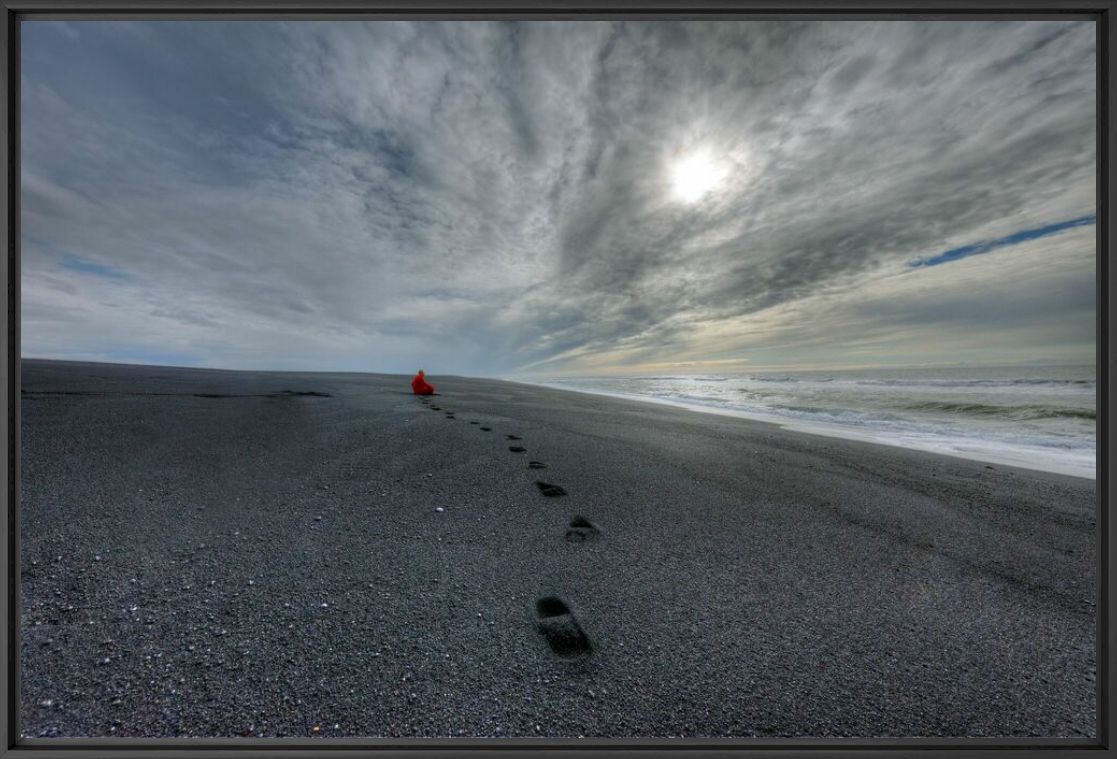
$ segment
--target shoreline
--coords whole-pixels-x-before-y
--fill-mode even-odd
[[[1091,469],[1058,465],[1040,466],[1033,461],[1014,456],[982,451],[968,452],[938,448],[932,446],[908,445],[871,433],[861,433],[841,425],[818,422],[798,422],[781,418],[775,414],[769,415],[716,406],[632,393],[613,392],[507,378],[502,380],[532,386],[675,407],[701,413],[732,417],[773,425],[787,431],[836,439],[860,442],[984,463],[998,464],[1032,472],[1058,475],[1096,482],[1096,466]]]
[[[981,463],[929,453],[792,432],[761,422],[506,381],[440,377],[433,398],[412,396],[405,375],[209,372],[127,365],[80,366],[25,361],[22,368],[20,551],[21,725],[27,737],[803,737],[1088,737],[1096,733],[1096,482]]]

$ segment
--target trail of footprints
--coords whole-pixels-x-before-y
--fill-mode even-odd
[[[537,600],[535,607],[535,617],[538,630],[556,655],[565,658],[575,658],[589,655],[592,651],[592,644],[573,613],[563,600],[554,596],[546,596]],[[597,539],[600,535],[600,530],[584,516],[577,515],[572,518],[564,536],[568,542],[581,543]],[[567,496],[566,490],[558,485],[536,479],[535,484],[542,497],[555,498]],[[420,402],[433,411],[443,411],[442,407],[433,404],[428,396],[420,396]],[[526,466],[530,469],[547,469],[547,464],[532,459]],[[509,451],[518,454],[528,452],[522,445],[509,445]],[[477,425],[482,432],[492,432],[491,427],[481,425],[476,421],[471,421],[469,425]],[[505,434],[507,441],[521,441],[522,437],[512,434]],[[456,419],[455,412],[447,410],[444,415],[448,419]]]

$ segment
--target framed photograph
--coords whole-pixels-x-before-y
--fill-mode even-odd
[[[427,756],[466,751],[558,755],[1012,755],[1112,755],[1112,524],[1108,450],[1112,4],[928,6],[713,3],[694,6],[291,3],[5,1],[5,370],[5,755]]]

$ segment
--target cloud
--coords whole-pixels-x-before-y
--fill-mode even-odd
[[[62,268],[81,273],[111,279],[119,279],[125,276],[122,272],[112,267],[96,263],[73,255],[66,254],[62,256],[61,264]]]
[[[1095,213],[1095,69],[1094,26],[1076,21],[700,22],[70,22],[30,21],[23,26],[23,354],[150,355],[171,350],[198,364],[236,368],[298,368],[503,374],[524,368],[542,372],[614,371],[677,362],[824,361],[850,328],[881,346],[880,362],[910,354],[894,312],[855,309],[856,302],[877,304],[909,264]],[[1018,244],[988,255],[1005,290],[1006,316],[982,312],[976,331],[954,317],[982,299],[956,267],[938,267],[936,296],[921,299],[920,338],[942,345],[942,361],[986,338],[1024,352],[1046,350],[1049,330],[1014,330],[1013,292],[1043,321],[1065,324],[1049,284],[1073,270],[1078,289],[1093,288],[1093,269],[1066,261],[1092,261],[1093,239],[1073,234],[1074,246],[1055,245],[1041,267],[1014,265]],[[671,167],[699,150],[718,160],[727,178],[698,203],[680,203],[671,190]],[[842,293],[847,324],[805,324],[799,317]],[[128,274],[126,279],[90,276],[88,265]]]

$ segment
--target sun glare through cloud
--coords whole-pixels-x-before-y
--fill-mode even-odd
[[[697,203],[721,185],[727,174],[725,166],[714,158],[708,150],[701,150],[688,153],[676,158],[671,167],[671,180],[673,195],[676,199],[689,204]]]

